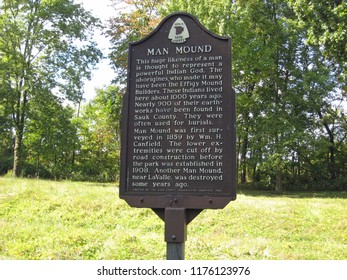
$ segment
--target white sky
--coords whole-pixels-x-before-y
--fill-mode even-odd
[[[100,88],[109,85],[112,79],[115,78],[115,74],[109,65],[109,61],[107,58],[97,65],[97,70],[93,70],[93,76],[91,80],[86,82],[84,89],[85,90],[84,97],[87,101],[91,99],[95,96],[95,88]],[[116,2],[115,0],[75,0],[76,3],[82,3],[85,9],[91,11],[93,15],[101,19],[103,22],[113,16],[117,13],[115,9],[110,4]],[[98,44],[98,46],[104,54],[104,55],[108,55],[109,42],[107,38],[99,33],[95,35],[95,40]]]

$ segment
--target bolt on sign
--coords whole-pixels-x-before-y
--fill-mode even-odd
[[[142,40],[129,44],[128,73],[128,85],[123,108],[120,193],[120,197],[126,200],[130,206],[151,208],[164,219],[166,208],[190,209],[215,209],[222,208],[236,198],[236,184],[235,95],[231,85],[231,39],[213,34],[202,26],[194,16],[186,13],[175,13],[166,17],[152,33]]]

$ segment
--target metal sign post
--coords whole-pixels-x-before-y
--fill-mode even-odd
[[[185,242],[187,239],[187,226],[203,209],[190,209],[180,208],[168,207],[165,209],[152,209],[165,223],[165,240],[167,244],[167,260],[185,260]]]
[[[186,213],[186,209],[182,208],[169,208],[169,207],[165,209],[165,240],[167,243],[167,260],[184,260],[185,242],[187,238],[187,230]]]

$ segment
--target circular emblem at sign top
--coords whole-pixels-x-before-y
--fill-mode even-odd
[[[184,43],[189,36],[189,32],[187,27],[183,20],[180,18],[178,18],[174,23],[171,28],[169,34],[168,38],[171,39],[172,43]]]

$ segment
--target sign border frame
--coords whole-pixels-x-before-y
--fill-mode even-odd
[[[177,12],[169,15],[164,18],[152,32],[141,40],[129,43],[128,51],[127,82],[127,88],[126,93],[123,97],[123,101],[121,125],[121,143],[120,166],[120,177],[119,196],[127,202],[132,207],[144,208],[161,209],[169,207],[192,209],[222,209],[231,201],[236,199],[236,181],[237,176],[236,171],[236,101],[235,92],[232,87],[232,70],[230,71],[231,75],[230,79],[231,97],[232,102],[231,107],[234,112],[231,112],[230,136],[232,141],[231,151],[234,157],[232,167],[232,184],[229,189],[228,195],[210,194],[183,194],[179,193],[175,194],[173,193],[153,195],[153,193],[146,193],[130,194],[126,191],[127,185],[128,160],[127,155],[128,148],[129,110],[129,99],[131,79],[130,71],[132,59],[131,53],[132,47],[140,44],[151,38],[164,25],[166,21],[173,17],[182,16],[190,17],[203,31],[218,39],[228,41],[228,50],[230,50],[230,68],[232,63],[231,46],[231,38],[214,34],[202,25],[196,17],[186,12]]]

